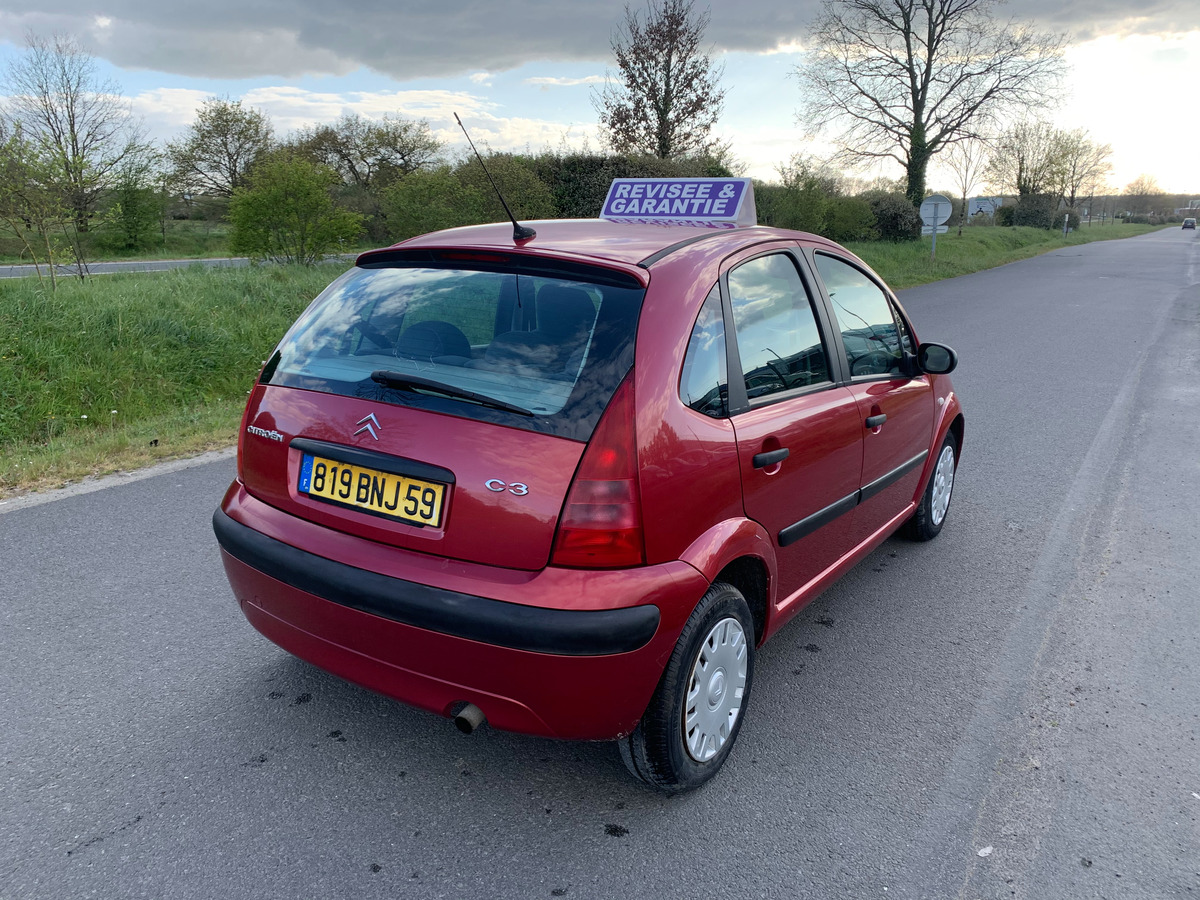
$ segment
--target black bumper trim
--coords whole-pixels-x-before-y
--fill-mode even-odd
[[[338,604],[412,626],[488,644],[541,653],[578,656],[597,656],[631,652],[644,646],[655,634],[661,617],[658,608],[652,605],[593,611],[560,610],[526,606],[428,586],[345,565],[287,545],[233,520],[219,508],[213,515],[214,532],[222,549],[248,566],[290,586]]]

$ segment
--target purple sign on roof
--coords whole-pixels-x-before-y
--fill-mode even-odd
[[[631,179],[614,179],[602,210],[600,218],[616,221],[626,222],[730,228],[757,225],[752,183],[748,178]]]

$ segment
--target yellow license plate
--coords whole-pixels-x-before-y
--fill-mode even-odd
[[[439,526],[441,519],[445,485],[340,462],[306,453],[303,456],[298,489],[311,497],[422,526]]]

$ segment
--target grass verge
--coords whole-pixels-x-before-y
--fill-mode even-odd
[[[49,489],[87,477],[129,470],[234,444],[245,397],[263,360],[299,313],[346,266],[337,264],[320,267],[187,268],[164,273],[107,276],[83,282],[64,280],[56,293],[43,289],[34,278],[0,282],[0,499],[29,491]],[[1030,228],[973,227],[939,236],[937,261],[929,260],[929,239],[913,244],[857,244],[850,247],[897,289],[964,274],[1089,241],[1128,237],[1159,229],[1153,226],[1122,225],[1084,228],[1067,236]]]
[[[130,469],[157,460],[187,455],[232,443],[244,400],[263,361],[298,314],[346,265],[316,267],[208,268],[196,266],[164,273],[111,276],[63,283],[53,293],[32,278],[0,281],[0,498],[35,488],[49,487],[82,477]]]

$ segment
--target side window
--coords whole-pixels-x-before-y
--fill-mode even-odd
[[[696,411],[715,418],[727,415],[727,391],[728,387],[725,334],[719,289],[715,285],[705,300],[693,329],[684,358],[680,388],[680,394],[685,404]]]
[[[752,259],[732,271],[728,279],[738,349],[748,397],[752,400],[771,394],[831,381],[826,353],[810,300],[795,264],[790,256],[778,253]]]
[[[841,259],[818,253],[816,257],[816,267],[829,295],[837,317],[852,376],[874,376],[900,373],[904,352],[913,352],[911,339],[883,290],[860,270]]]

